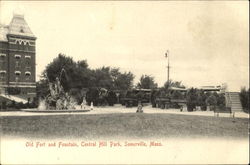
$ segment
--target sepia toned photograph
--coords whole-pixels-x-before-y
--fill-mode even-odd
[[[249,1],[243,1],[15,1],[1,0],[0,6],[0,164],[194,164],[249,164]]]

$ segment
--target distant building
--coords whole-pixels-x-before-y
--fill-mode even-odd
[[[222,86],[202,86],[198,89],[202,89],[204,92],[222,92],[223,89]]]
[[[32,100],[36,95],[36,81],[35,77],[36,73],[36,68],[35,64],[36,52],[35,45],[36,47],[36,38],[30,29],[28,25],[25,20],[23,15],[17,15],[15,14],[12,19],[9,25],[0,25],[0,96],[4,97],[5,96],[13,96],[21,98],[27,100]]]

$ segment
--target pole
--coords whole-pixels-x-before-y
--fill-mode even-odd
[[[165,58],[166,57],[168,61],[167,70],[167,88],[169,86],[169,82],[170,72],[169,57],[169,50],[167,50],[165,54]]]
[[[169,51],[168,54],[168,67],[167,65],[168,70],[168,74],[167,81],[169,85],[170,70],[169,59]]]

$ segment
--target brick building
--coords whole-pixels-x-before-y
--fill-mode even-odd
[[[36,67],[35,63],[36,53],[35,49],[36,43],[36,37],[34,36],[25,20],[23,15],[14,15],[9,25],[0,25],[0,96],[5,97],[10,96],[14,96],[11,98],[21,98],[26,101],[31,100],[36,96],[36,82],[35,78],[36,72]]]

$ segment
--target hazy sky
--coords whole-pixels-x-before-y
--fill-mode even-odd
[[[103,66],[119,67],[123,71],[131,71],[136,75],[135,84],[143,73],[154,76],[158,85],[163,85],[167,78],[167,71],[166,69],[167,61],[164,55],[167,49],[170,51],[170,61],[171,67],[170,74],[170,78],[174,80],[181,81],[189,87],[192,86],[196,87],[204,85],[219,85],[223,83],[227,83],[230,90],[238,91],[241,86],[249,86],[249,8],[248,1],[242,1],[238,2],[234,1],[160,1],[154,2],[150,1],[114,2],[101,1],[87,2],[78,1],[74,2],[64,1],[60,2],[56,1],[52,2],[30,1],[31,2],[0,1],[0,18],[2,24],[9,24],[14,12],[24,13],[26,21],[37,38],[36,49],[37,79],[47,64],[60,53],[72,56],[74,60],[81,60],[86,59],[91,68],[97,68]]]

